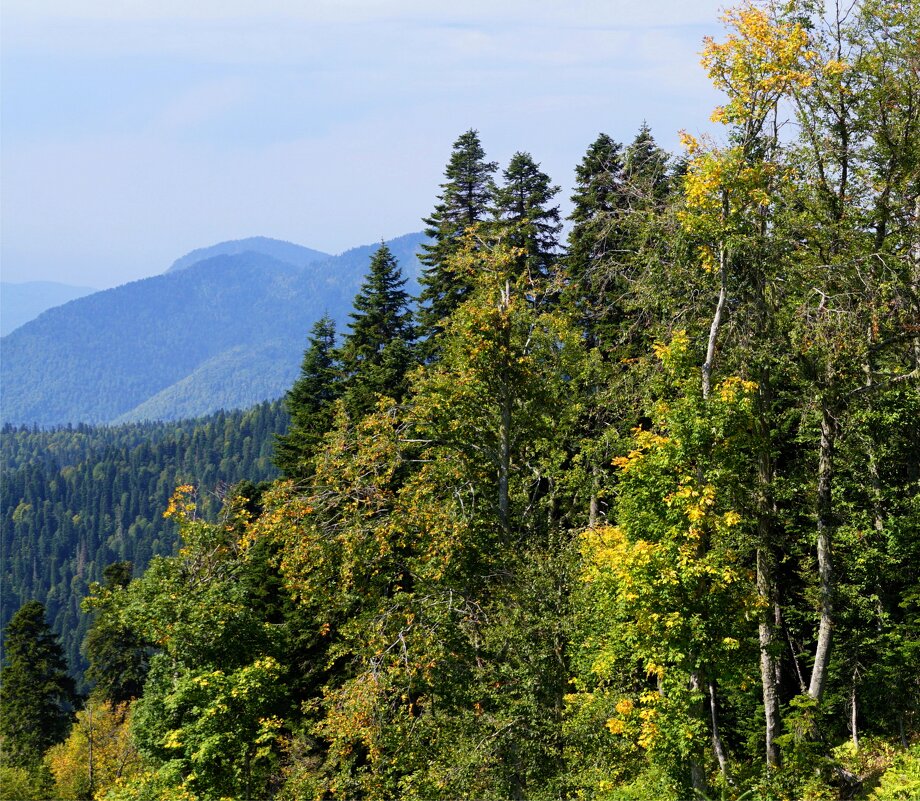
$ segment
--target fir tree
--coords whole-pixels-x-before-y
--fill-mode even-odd
[[[343,374],[344,400],[349,413],[356,418],[373,408],[378,394],[401,400],[406,390],[406,374],[413,361],[412,345],[415,337],[408,295],[404,290],[405,280],[393,255],[384,243],[371,258],[370,271],[355,299],[348,333],[340,352]]]
[[[332,404],[340,394],[339,379],[340,375],[335,352],[335,324],[328,316],[323,316],[311,329],[309,343],[303,357],[300,376],[286,395],[285,402],[292,420],[287,433],[276,437],[275,463],[288,478],[301,478],[311,473],[310,460],[324,434],[332,425]]]
[[[657,146],[648,126],[644,123],[624,153],[621,145],[603,133],[593,142],[576,171],[576,187],[572,196],[573,210],[569,218],[573,224],[568,240],[567,270],[571,285],[571,295],[591,347],[602,346],[605,352],[635,335],[627,329],[637,323],[631,316],[631,295],[635,293],[636,277],[644,272],[644,252],[657,252],[653,240],[659,228],[652,223],[660,215],[670,189],[667,154]],[[642,341],[641,350],[645,353],[649,343]]]
[[[426,226],[425,233],[434,241],[429,245],[423,245],[423,252],[419,260],[426,268],[421,278],[422,290],[418,315],[420,332],[428,337],[440,331],[439,321],[450,315],[469,293],[471,284],[449,268],[450,258],[458,252],[465,233],[478,224],[487,220],[494,200],[495,189],[492,176],[497,169],[497,162],[487,162],[477,131],[470,129],[455,141],[450,159],[445,170],[445,182],[432,215],[424,219]]]
[[[579,308],[578,312],[587,333],[589,345],[595,346],[597,338],[596,330],[599,313],[597,301],[601,299],[603,287],[597,286],[597,275],[611,260],[616,258],[621,245],[615,231],[615,216],[625,205],[623,156],[621,145],[602,132],[592,144],[581,162],[576,168],[576,186],[572,196],[573,210],[569,218],[573,224],[568,240],[567,270],[572,282],[573,296]]]
[[[533,285],[550,276],[558,259],[559,242],[558,237],[561,227],[559,207],[549,205],[561,188],[551,184],[549,176],[542,172],[529,153],[517,152],[512,158],[507,169],[503,172],[504,184],[497,190],[494,217],[496,235],[512,247],[521,248],[522,254],[517,261],[520,274],[526,274]]]
[[[104,571],[104,583],[94,602],[88,604],[98,609],[98,615],[87,635],[84,647],[90,663],[86,676],[89,680],[94,682],[104,698],[117,704],[139,697],[142,693],[148,667],[148,647],[135,633],[124,625],[112,611],[113,603],[120,593],[131,582],[133,566],[129,560],[110,564]]]
[[[2,675],[2,693],[0,697],[0,734],[3,740],[3,761],[13,766],[30,767],[37,765],[48,747],[63,740],[72,721],[75,699],[74,682],[68,674],[62,648],[45,620],[45,607],[37,601],[29,601],[15,614],[5,630],[6,659]]]
[[[629,195],[645,199],[652,199],[660,203],[666,199],[672,187],[672,179],[669,173],[669,155],[656,142],[647,123],[643,122],[636,136],[627,148],[625,156],[625,173]]]

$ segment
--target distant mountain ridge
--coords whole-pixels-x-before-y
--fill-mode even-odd
[[[0,336],[4,336],[38,316],[46,310],[98,291],[93,288],[46,281],[32,282],[0,282]]]
[[[289,242],[265,237],[252,237],[222,242],[215,245],[194,250],[176,260],[165,272],[172,272],[184,269],[194,264],[216,256],[229,255],[239,255],[249,252],[262,254],[287,263],[302,267],[310,264],[333,259],[333,255],[315,250]]]
[[[2,338],[0,420],[16,424],[45,426],[72,423],[101,423],[176,419],[207,414],[222,409],[242,408],[283,395],[296,377],[310,326],[325,313],[333,317],[342,331],[377,244],[358,247],[335,256],[277,240],[256,238],[199,249],[204,258],[185,265],[183,256],[165,273],[90,295],[49,311]],[[420,267],[416,255],[426,237],[416,232],[387,242],[408,280],[407,289],[415,294]],[[285,254],[298,260],[296,264],[271,254]],[[252,249],[264,246],[270,254]]]

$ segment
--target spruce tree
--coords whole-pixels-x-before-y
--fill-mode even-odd
[[[418,314],[420,334],[429,337],[441,330],[438,322],[451,314],[471,290],[469,283],[449,268],[450,258],[459,251],[464,234],[478,224],[487,220],[494,200],[495,187],[492,176],[497,169],[497,163],[486,161],[477,130],[469,129],[454,142],[452,153],[444,174],[446,179],[432,215],[424,219],[426,235],[434,241],[424,246],[419,261],[426,266],[419,283],[423,286]]]
[[[669,169],[669,154],[658,146],[647,123],[643,121],[636,136],[627,148],[625,156],[625,173],[628,195],[647,200],[651,199],[659,203],[665,200],[672,188],[673,179]]]
[[[512,247],[521,249],[522,253],[518,260],[518,273],[527,275],[532,285],[539,284],[552,273],[559,257],[559,234],[561,227],[559,207],[549,205],[561,188],[551,184],[549,176],[542,172],[529,153],[516,152],[503,174],[504,184],[496,191],[496,205],[494,209],[494,227],[496,236]]]
[[[618,254],[622,244],[616,234],[616,215],[625,207],[624,166],[621,145],[602,132],[589,148],[581,163],[577,166],[575,190],[572,196],[573,210],[569,219],[574,223],[568,238],[567,271],[572,283],[572,296],[578,307],[578,314],[586,331],[590,347],[597,344],[597,319],[600,315],[603,285],[598,286],[597,277]]]
[[[325,433],[332,425],[332,405],[340,393],[339,379],[340,375],[335,349],[335,325],[331,318],[324,316],[311,329],[309,343],[303,357],[300,376],[286,395],[285,402],[291,418],[290,426],[287,433],[276,437],[274,461],[287,478],[303,478],[311,472],[310,463],[313,454]]]
[[[573,224],[568,239],[567,269],[571,290],[571,296],[591,347],[602,346],[606,352],[633,335],[623,328],[637,324],[631,311],[636,278],[645,271],[644,254],[657,252],[653,239],[659,227],[649,223],[659,216],[671,188],[667,154],[657,146],[648,126],[644,122],[634,140],[625,150],[606,134],[599,134],[576,169],[576,187],[572,196],[573,210],[569,218]]]
[[[401,400],[406,390],[406,374],[414,360],[413,347],[415,336],[408,296],[404,289],[405,281],[401,274],[398,264],[387,245],[382,243],[371,259],[369,273],[355,299],[348,333],[340,351],[342,365],[344,398],[347,410],[354,417],[361,416],[373,408],[378,394]]]
[[[122,561],[108,565],[103,572],[104,583],[91,606],[97,609],[98,613],[84,641],[84,648],[90,663],[86,677],[95,683],[97,691],[106,699],[115,703],[121,703],[141,696],[147,674],[149,659],[148,646],[130,629],[125,626],[112,609],[120,594],[132,580],[133,564],[129,561]]]
[[[3,742],[3,761],[9,765],[29,768],[39,764],[46,749],[64,738],[72,721],[75,698],[74,681],[68,674],[62,648],[45,620],[45,607],[37,601],[29,601],[19,609],[5,629],[5,662],[0,679],[0,736]]]

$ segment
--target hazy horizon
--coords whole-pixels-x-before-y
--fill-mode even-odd
[[[101,9],[86,0],[71,3],[7,0],[2,9],[3,281],[56,281],[104,288],[162,272],[183,253],[224,240],[266,235],[331,253],[421,229],[423,217],[431,213],[453,141],[468,128],[478,129],[489,158],[504,166],[516,150],[528,150],[563,190],[558,197],[566,212],[575,167],[600,131],[628,143],[645,119],[663,148],[678,150],[677,130],[703,131],[718,99],[697,60],[704,35],[720,35],[719,3],[654,0],[643,5],[595,0],[569,4],[478,1],[444,9],[414,0],[292,3],[138,2],[126,7]]]

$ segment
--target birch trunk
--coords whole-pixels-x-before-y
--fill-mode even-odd
[[[726,782],[728,781],[727,756],[719,731],[717,697],[717,687],[715,679],[709,681],[708,686],[712,728],[712,739],[714,752],[720,767],[720,771]]]
[[[834,451],[837,431],[836,424],[827,402],[822,398],[821,438],[818,469],[817,506],[817,552],[820,587],[820,622],[814,663],[808,693],[811,698],[820,701],[825,686],[830,652],[833,622],[833,568],[831,547],[832,543],[832,484]]]

